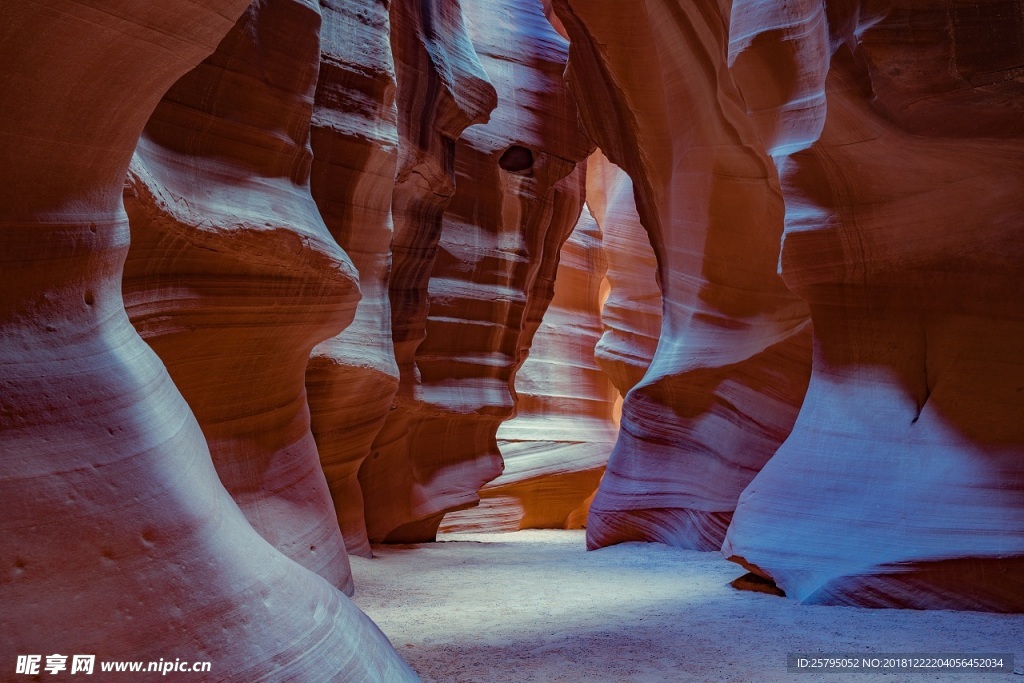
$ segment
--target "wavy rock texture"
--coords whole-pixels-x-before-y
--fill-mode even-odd
[[[595,348],[596,362],[623,396],[643,378],[655,354],[661,331],[662,309],[662,295],[657,279],[657,260],[648,236],[638,216],[633,194],[633,186],[629,176],[598,151],[588,160],[587,205],[600,226],[607,259],[607,297],[601,310],[604,331]]]
[[[398,155],[398,143],[395,72],[391,49],[388,7],[380,3],[369,6],[349,0],[322,0],[321,67],[317,84],[311,141],[313,154],[311,189],[327,227],[358,268],[361,297],[353,322],[340,334],[320,344],[313,351],[306,373],[312,428],[348,552],[369,557],[370,549],[366,533],[358,471],[389,411],[398,386],[399,375],[391,340],[391,311],[388,292],[392,233],[391,203]]]
[[[351,577],[345,549],[311,430],[303,378],[312,347],[350,322],[359,294],[353,265],[328,232],[309,193],[309,126],[319,55],[320,14],[317,5],[295,0],[266,0],[252,5],[211,57],[176,83],[153,113],[136,150],[125,199],[132,230],[132,245],[126,262],[123,289],[128,314],[139,333],[159,355],[201,424],[221,479],[255,529],[288,556],[351,593]]]
[[[624,541],[653,540],[696,549],[719,549],[739,494],[789,433],[809,378],[810,334],[805,304],[788,291],[776,273],[783,207],[774,166],[764,149],[755,118],[747,115],[743,95],[724,64],[728,46],[727,18],[718,4],[647,0],[640,2],[558,0],[554,5],[572,38],[569,77],[587,128],[602,150],[634,180],[638,210],[657,256],[664,303],[661,339],[649,370],[624,400],[620,435],[588,519],[588,546],[597,547]]]
[[[407,453],[409,449],[408,412],[417,405],[418,372],[415,366],[415,351],[423,339],[428,309],[427,287],[437,252],[444,210],[454,194],[454,142],[469,125],[485,121],[496,105],[496,96],[467,33],[459,0],[420,1],[398,0],[390,5],[392,47],[396,73],[399,144],[399,159],[392,200],[394,234],[392,246],[392,271],[389,286],[393,347],[400,374],[399,391],[381,429],[371,445],[371,454],[361,467],[358,478],[364,501],[364,529],[378,519],[376,540],[380,540],[407,519],[415,502],[408,497],[417,490]]]
[[[541,528],[581,528],[585,522],[589,498],[594,494],[616,437],[617,427],[613,417],[618,393],[594,360],[593,350],[601,333],[601,300],[606,261],[599,228],[585,207],[580,219],[560,253],[553,298],[534,337],[529,356],[514,378],[517,401],[515,418],[503,423],[497,431],[498,447],[505,464],[503,474],[480,490],[481,503],[478,507],[445,515],[441,531]]]
[[[220,680],[415,680],[375,626],[327,582],[286,558],[256,533],[220,483],[201,429],[158,358],[136,333],[123,309],[120,277],[129,242],[128,222],[121,203],[123,181],[141,130],[166,89],[213,51],[247,3],[242,1],[136,3],[55,1],[7,4],[2,11],[5,97],[0,98],[0,214],[0,258],[6,283],[0,294],[0,479],[5,580],[0,584],[0,657],[10,663],[18,653],[87,652],[106,658],[211,660]]]
[[[1024,99],[1024,19],[1017,4],[1000,2],[917,4],[897,1],[884,16],[865,4],[828,3],[833,58],[827,82],[828,114],[819,140],[809,150],[794,154],[784,167],[783,186],[788,203],[781,267],[786,283],[809,302],[814,325],[814,367],[807,399],[789,439],[743,494],[723,551],[806,603],[1024,611],[1024,308],[1020,299],[1024,253],[1024,132],[1019,125]]]
[[[488,124],[468,128],[443,158],[454,163],[454,175],[440,185],[442,196],[455,190],[439,223],[432,212],[398,228],[397,212],[408,194],[396,199],[396,247],[392,299],[396,355],[403,375],[398,407],[391,415],[360,475],[366,501],[367,524],[370,539],[396,541],[432,539],[444,513],[476,504],[479,487],[500,474],[502,466],[494,435],[500,423],[512,415],[514,404],[511,384],[551,297],[559,250],[579,216],[583,200],[583,168],[576,165],[590,153],[590,145],[578,128],[576,108],[562,82],[567,44],[546,21],[540,4],[525,0],[500,4],[474,0],[463,3],[470,39],[490,80],[500,85],[497,106]],[[405,84],[399,71],[400,97]],[[433,177],[427,171],[416,183]]]

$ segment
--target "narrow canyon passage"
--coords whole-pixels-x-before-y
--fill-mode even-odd
[[[154,670],[174,683],[289,683],[791,681],[786,653],[1008,658],[1009,670],[969,675],[970,681],[1011,680],[1024,666],[1024,0],[0,0],[0,681],[152,680]],[[856,681],[967,679],[956,663],[938,671],[858,675]],[[742,574],[766,592],[737,591],[729,583]]]
[[[628,543],[586,553],[584,531],[531,530],[511,533],[441,534],[437,544],[374,547],[374,559],[352,558],[352,568],[358,588],[353,601],[377,623],[423,680],[448,683],[607,682],[628,683],[813,681],[820,676],[786,673],[787,652],[904,653],[999,652],[1014,653],[1017,673],[1024,676],[1024,616],[959,611],[881,610],[803,605],[768,594],[734,590],[728,584],[740,570],[717,553],[686,550],[658,544]],[[1013,681],[1005,674],[939,672],[924,674],[856,674],[855,681]],[[840,673],[825,680],[850,680]]]

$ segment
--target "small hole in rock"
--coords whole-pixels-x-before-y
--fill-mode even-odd
[[[512,145],[503,153],[498,162],[500,167],[505,170],[510,172],[519,173],[530,170],[534,163],[534,159],[532,151],[520,145]]]
[[[85,303],[89,306],[93,306],[95,302],[95,297],[91,291],[86,291],[84,297]]]

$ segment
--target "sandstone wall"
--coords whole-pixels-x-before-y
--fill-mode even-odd
[[[361,297],[352,323],[340,334],[318,345],[313,351],[306,374],[313,432],[347,549],[354,554],[369,556],[358,471],[389,411],[398,386],[398,372],[391,339],[391,310],[388,291],[391,262],[392,221],[391,208],[399,151],[396,82],[388,7],[380,3],[370,6],[349,0],[322,0],[323,20],[319,76],[316,88],[311,137],[313,155],[311,191],[328,229],[352,260],[358,272]]]
[[[661,333],[662,309],[662,296],[658,278],[657,260],[648,235],[637,213],[632,182],[625,172],[610,162],[599,150],[588,162],[587,205],[600,227],[607,262],[607,291],[601,314],[604,331],[595,348],[596,361],[623,396],[643,378],[655,354]]]
[[[306,364],[313,346],[350,322],[359,295],[356,269],[328,232],[309,192],[309,126],[319,61],[319,7],[314,3],[291,0],[267,0],[252,5],[221,43],[216,52],[172,87],[154,111],[137,146],[124,199],[133,233],[123,283],[127,313],[142,336],[159,355],[202,426],[221,479],[256,530],[287,555],[350,592],[352,588],[345,549],[312,436],[304,386]]]
[[[806,305],[785,287],[776,271],[782,227],[783,204],[775,169],[726,63],[728,15],[716,4],[652,0],[630,3],[558,1],[554,5],[572,40],[569,77],[588,131],[608,157],[632,177],[638,210],[656,254],[663,301],[661,339],[647,372],[624,401],[620,435],[588,519],[588,546],[595,547],[631,540],[656,540],[688,548],[719,549],[739,494],[787,436],[801,402],[809,374],[810,332]]]
[[[427,287],[437,252],[443,214],[454,192],[454,165],[455,141],[469,125],[485,122],[496,105],[496,96],[466,31],[462,5],[456,0],[423,3],[401,0],[390,5],[392,45],[398,88],[397,96],[399,153],[392,203],[394,227],[391,276],[388,286],[394,356],[399,370],[399,389],[371,446],[371,453],[358,472],[358,482],[364,502],[362,508],[364,533],[378,541],[388,534],[390,520],[407,520],[413,501],[406,497],[414,491],[413,473],[407,455],[408,445],[407,406],[415,406],[418,381],[414,355],[423,338],[428,307]]]
[[[415,680],[376,627],[328,582],[290,560],[257,534],[220,482],[199,424],[158,358],[131,326],[121,296],[121,272],[129,244],[129,228],[121,197],[126,173],[141,131],[167,89],[210,54],[246,7],[246,2],[160,3],[55,1],[4,5],[3,53],[6,94],[0,101],[0,214],[0,254],[5,284],[0,295],[0,491],[3,501],[1,556],[9,575],[0,587],[0,654],[7,663],[22,653],[86,652],[117,660],[210,659],[225,680],[252,681],[268,676],[307,680]]]
[[[1024,209],[1024,132],[1019,125],[1024,89],[1019,69],[1024,51],[1024,19],[1018,6],[1000,2],[919,4],[895,1],[883,12],[869,3],[828,5],[831,66],[825,83],[829,109],[819,139],[781,167],[787,210],[781,270],[787,285],[809,303],[815,333],[813,371],[807,398],[790,438],[743,494],[723,552],[774,581],[796,600],[826,604],[1024,611],[1024,510],[1022,506],[1024,435],[1024,309],[1021,305]]]
[[[579,221],[561,250],[553,298],[534,337],[529,357],[515,376],[516,416],[501,424],[495,437],[504,463],[503,474],[480,489],[481,506],[446,515],[440,530],[451,531],[539,528],[581,528],[585,523],[589,500],[595,491],[618,431],[613,417],[618,393],[596,363],[593,350],[601,331],[601,308],[606,262],[600,229],[585,207]]]
[[[723,552],[806,603],[1019,611],[1021,426],[1019,312],[1012,292],[1020,288],[1021,202],[1020,136],[1022,17],[1013,3],[748,2],[683,4],[651,0],[631,6],[561,0],[554,5],[574,41],[569,70],[590,132],[637,185],[638,210],[655,246],[666,306],[661,338],[652,366],[625,400],[622,433],[591,512],[591,545],[639,538],[715,549],[732,517]],[[813,371],[805,400],[800,401],[809,361]]]
[[[442,134],[438,124],[448,120],[469,123],[468,117],[445,116],[426,129],[422,104],[412,112],[429,154],[416,158],[428,167],[410,169],[405,177],[400,169],[395,202],[396,236],[391,294],[396,357],[402,374],[398,400],[360,473],[370,539],[404,541],[432,539],[444,513],[476,504],[478,489],[501,473],[502,466],[495,439],[497,428],[514,410],[512,383],[552,295],[558,252],[581,212],[584,188],[583,162],[591,146],[577,127],[576,108],[562,81],[567,45],[545,19],[541,6],[527,0],[500,4],[474,0],[462,3],[469,42],[456,43],[462,51],[475,50],[486,76],[497,86],[497,105],[487,123]],[[449,102],[477,101],[457,89]],[[471,94],[480,91],[480,80],[462,85]],[[400,100],[405,86],[399,70]]]

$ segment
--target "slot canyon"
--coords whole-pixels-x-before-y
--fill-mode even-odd
[[[1024,0],[0,0],[0,682],[55,680],[393,683],[783,681],[800,672],[870,680],[990,681],[1024,674]]]

